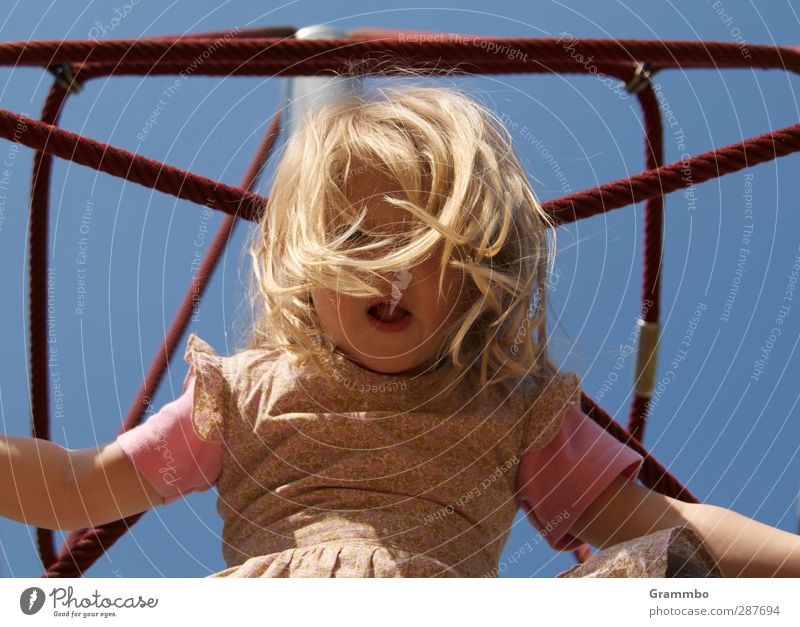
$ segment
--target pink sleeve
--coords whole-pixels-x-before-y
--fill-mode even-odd
[[[517,497],[530,522],[556,551],[574,550],[584,543],[568,532],[574,522],[612,481],[616,477],[622,474],[635,480],[643,462],[643,457],[616,439],[572,404],[566,412],[561,429],[544,448],[523,454],[519,465],[516,479]]]
[[[164,504],[168,504],[190,492],[207,490],[216,483],[222,469],[222,442],[205,442],[198,436],[193,427],[191,418],[193,403],[194,377],[184,380],[184,391],[179,398],[165,405],[143,423],[132,429],[119,435],[116,440],[124,452],[132,461],[138,472],[144,476],[164,499]]]

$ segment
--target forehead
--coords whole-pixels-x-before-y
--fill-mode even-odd
[[[363,207],[367,207],[367,214],[365,220],[366,227],[373,230],[383,232],[400,232],[406,229],[416,218],[409,212],[386,201],[383,197],[387,196],[408,201],[407,195],[398,183],[388,178],[376,169],[361,167],[356,167],[353,175],[348,178],[343,187],[343,191],[349,205],[336,222],[346,222],[361,211]]]

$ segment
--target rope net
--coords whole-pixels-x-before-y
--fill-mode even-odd
[[[194,299],[201,298],[238,219],[256,221],[267,199],[252,192],[281,130],[281,113],[277,110],[239,187],[234,187],[60,128],[58,122],[67,100],[91,79],[120,75],[178,75],[190,68],[192,75],[318,76],[357,72],[386,75],[406,69],[422,70],[429,74],[602,73],[622,81],[628,92],[636,95],[643,112],[646,172],[542,203],[559,225],[645,201],[641,325],[633,397],[626,429],[583,392],[581,398],[582,409],[592,420],[645,458],[639,478],[650,489],[690,503],[698,500],[647,451],[642,444],[649,400],[653,392],[657,354],[664,194],[800,151],[800,123],[782,128],[664,166],[661,111],[649,77],[656,71],[677,68],[746,68],[800,72],[800,48],[748,44],[746,57],[738,44],[725,42],[586,39],[491,38],[441,33],[360,29],[344,39],[294,39],[295,28],[282,26],[175,37],[104,41],[50,40],[0,43],[0,65],[43,67],[55,77],[38,120],[0,108],[0,137],[35,149],[30,198],[29,241],[30,290],[29,324],[32,436],[49,440],[49,400],[46,320],[47,290],[48,199],[53,157],[60,157],[226,214],[130,407],[120,433],[139,425],[191,318]],[[58,552],[50,529],[36,529],[45,577],[80,577],[143,513],[100,526],[72,531]],[[592,554],[586,544],[573,552],[581,563]],[[497,51],[514,51],[498,59]]]

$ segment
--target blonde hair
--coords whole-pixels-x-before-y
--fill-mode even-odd
[[[339,98],[312,111],[286,144],[260,224],[248,248],[253,267],[250,297],[255,318],[247,347],[292,351],[303,364],[309,357],[323,367],[318,354],[335,350],[332,340],[323,333],[307,292],[313,287],[323,287],[360,297],[380,296],[384,293],[362,279],[421,263],[441,248],[440,294],[447,264],[462,271],[469,289],[463,293],[465,313],[457,318],[439,357],[450,356],[444,389],[480,364],[480,386],[518,376],[553,377],[559,369],[548,358],[545,318],[548,264],[553,222],[538,202],[513,149],[508,131],[492,112],[454,88],[407,86],[380,89],[371,98],[360,94]],[[405,196],[384,196],[385,200],[417,217],[410,231],[370,245],[353,248],[345,242],[366,216],[350,208],[344,190],[347,181],[367,168],[398,184]],[[389,254],[367,259],[360,252],[389,244]],[[333,221],[345,214],[345,231],[331,230]]]

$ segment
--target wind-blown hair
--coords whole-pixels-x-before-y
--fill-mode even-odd
[[[463,290],[464,308],[448,335],[437,364],[450,369],[442,388],[479,369],[481,386],[515,376],[551,377],[559,370],[548,359],[545,317],[547,276],[554,222],[540,206],[512,147],[510,135],[500,120],[485,107],[453,88],[404,86],[379,89],[370,97],[360,94],[344,97],[313,110],[286,143],[260,224],[248,246],[253,267],[250,295],[254,323],[247,347],[289,350],[303,363],[310,358],[323,367],[320,357],[336,348],[322,331],[308,291],[318,286],[364,298],[385,294],[373,281],[396,269],[412,267],[439,252],[442,262],[438,288],[441,294],[446,264],[461,270],[467,289]],[[350,237],[365,218],[365,211],[348,205],[345,189],[349,179],[363,173],[376,172],[405,192],[383,197],[388,202],[409,212],[410,230],[354,248]],[[380,249],[384,255],[362,254]]]

